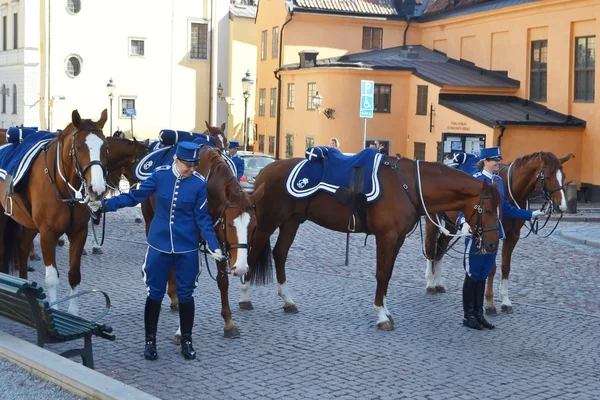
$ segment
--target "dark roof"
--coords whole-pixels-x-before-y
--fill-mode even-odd
[[[317,60],[317,67],[336,67],[369,69],[410,71],[417,77],[441,87],[446,86],[460,86],[490,88],[519,88],[521,82],[508,78],[504,74],[490,71],[477,67],[468,62],[455,60],[447,57],[441,53],[430,50],[422,46],[411,46],[405,47],[401,46],[387,49],[355,54],[346,55],[339,57],[321,60]],[[281,70],[299,69],[299,64],[282,66]]]
[[[232,15],[237,17],[246,18],[250,18],[254,19],[256,16],[257,6],[253,5],[235,4],[230,4],[230,16]]]
[[[313,12],[331,14],[363,15],[374,16],[401,17],[405,16],[402,10],[404,0],[293,0],[294,12]],[[416,5],[422,4],[423,0],[415,0]]]
[[[455,6],[454,0],[428,0],[422,13],[416,20],[422,22],[459,16],[475,13],[483,12],[501,8],[533,2],[542,0],[458,0]]]
[[[439,104],[488,126],[493,127],[502,126],[562,127],[585,128],[586,121],[554,111],[534,102],[511,96],[466,95],[450,94],[440,94]]]

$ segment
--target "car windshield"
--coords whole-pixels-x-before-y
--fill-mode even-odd
[[[274,161],[274,159],[266,157],[244,157],[245,165],[246,168],[251,169],[260,169],[264,167],[268,164]]]

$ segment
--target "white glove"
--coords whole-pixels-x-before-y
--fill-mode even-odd
[[[461,230],[461,234],[464,236],[470,236],[471,234],[471,228],[469,224],[465,222],[465,223],[462,224]]]
[[[546,215],[546,213],[544,211],[540,210],[536,210],[532,212],[532,219],[535,219],[541,216]]]
[[[217,261],[221,261],[225,259],[225,257],[223,254],[221,249],[216,249],[214,252],[209,249],[208,250],[213,259]]]
[[[88,207],[94,212],[96,212],[102,208],[102,202],[100,201],[92,201],[88,202]]]

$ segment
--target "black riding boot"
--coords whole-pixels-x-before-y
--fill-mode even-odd
[[[192,330],[194,321],[195,305],[193,300],[185,303],[179,303],[180,324],[182,337],[181,338],[181,351],[185,359],[192,360],[196,358],[196,352],[192,345]]]
[[[495,325],[491,324],[485,319],[483,309],[483,304],[485,292],[486,280],[480,281],[475,282],[476,286],[475,285],[474,308],[474,314],[479,324],[480,324],[485,328],[490,329],[494,329]]]
[[[148,360],[157,360],[156,337],[157,327],[161,306],[161,302],[154,300],[149,297],[147,297],[145,308],[145,346],[144,357]]]
[[[478,322],[474,314],[474,307],[473,303],[474,299],[475,286],[476,282],[472,280],[469,275],[465,275],[465,278],[463,286],[463,310],[464,312],[463,325],[469,328],[480,330],[484,327]]]

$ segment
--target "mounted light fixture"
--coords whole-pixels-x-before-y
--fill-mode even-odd
[[[10,89],[7,87],[2,87],[4,88],[0,88],[0,95],[4,95],[8,97],[10,97]]]
[[[223,87],[222,87],[220,82],[219,82],[217,90],[217,95],[219,99],[223,99]]]
[[[334,109],[330,108],[321,109],[322,101],[323,97],[320,95],[318,91],[317,91],[312,100],[313,104],[317,111],[322,113],[329,119],[334,119],[333,114],[335,111]]]

